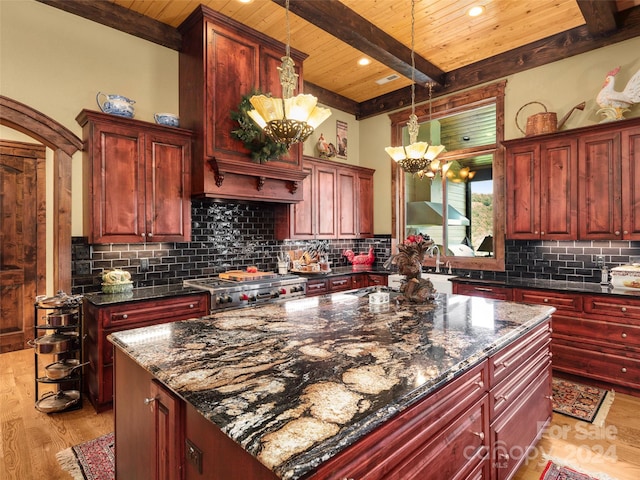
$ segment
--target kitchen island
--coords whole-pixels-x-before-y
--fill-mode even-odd
[[[114,333],[108,338],[116,345],[115,372],[116,466],[118,478],[156,478],[162,472],[174,472],[165,478],[244,480],[265,479],[455,478],[478,474],[478,478],[510,478],[550,417],[550,308],[455,295],[438,295],[434,304],[397,304],[393,294],[390,304],[370,305],[366,289],[224,312],[212,316]]]

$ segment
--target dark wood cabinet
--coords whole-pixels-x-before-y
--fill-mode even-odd
[[[506,233],[508,239],[605,240],[615,239],[640,240],[640,168],[638,160],[640,148],[640,117],[627,120],[596,125],[551,134],[506,141],[506,172],[507,212]]]
[[[373,233],[373,170],[361,167],[339,165],[335,162],[309,157],[304,157],[304,170],[309,174],[303,184],[303,200],[296,204],[278,206],[276,210],[276,223],[275,234],[277,239],[327,239],[372,237]]]
[[[119,374],[115,388],[116,421],[115,422],[116,478],[133,478],[143,480],[182,480],[185,461],[184,445],[185,403],[177,396],[152,377],[121,350],[116,350],[115,359]]]
[[[203,292],[180,296],[143,301],[118,303],[105,306],[98,306],[85,299],[83,307],[84,314],[85,344],[84,358],[91,362],[84,370],[86,391],[91,402],[98,413],[112,407],[113,397],[113,345],[106,339],[109,334],[118,331],[209,315],[209,292]]]
[[[83,128],[85,147],[83,155],[86,192],[84,211],[85,215],[84,224],[89,243],[128,243],[176,241],[189,241],[191,237],[191,200],[190,196],[191,132],[91,111],[83,110],[76,119]]]
[[[506,174],[507,180],[507,239],[542,239],[573,240],[577,238],[577,219],[576,215],[578,191],[577,162],[577,143],[574,138],[564,138],[545,141],[532,141],[507,148]]]
[[[453,282],[452,291],[455,294],[475,296],[493,299],[512,301],[512,289],[493,285],[472,283]]]
[[[277,97],[282,95],[278,69],[286,46],[221,14],[201,5],[178,27],[184,41],[179,57],[179,91],[181,124],[195,132],[192,191],[194,195],[212,197],[292,203],[302,199],[302,183],[306,174],[302,169],[302,144],[293,144],[285,156],[262,163],[252,160],[249,150],[230,133],[240,127],[229,114],[238,110],[243,97],[259,90]],[[298,79],[297,93],[303,92],[302,62],[307,55],[292,49],[291,56],[295,62]]]
[[[367,286],[387,286],[388,284],[388,275],[380,274],[374,274],[371,273],[367,274]]]

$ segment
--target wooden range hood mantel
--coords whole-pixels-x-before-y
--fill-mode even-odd
[[[244,95],[250,94],[257,89],[275,96],[282,95],[278,69],[285,51],[284,45],[219,13],[201,5],[179,27],[183,40],[179,58],[179,92],[181,125],[195,132],[194,154],[192,164],[192,195],[213,198],[284,203],[295,203],[302,200],[302,182],[307,175],[302,166],[302,144],[291,145],[288,155],[263,163],[257,163],[251,159],[249,150],[230,133],[239,126],[231,117],[231,112],[239,110],[239,105]],[[292,49],[291,53],[298,75],[298,91],[303,91],[302,64],[307,55]]]

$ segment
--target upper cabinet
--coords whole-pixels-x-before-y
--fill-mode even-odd
[[[183,130],[91,111],[83,110],[76,119],[83,128],[84,146],[83,159],[86,190],[84,212],[84,227],[89,243],[130,243],[174,241],[189,241],[191,236],[191,202],[190,198],[191,132]]]
[[[640,117],[546,135],[506,141],[507,239],[542,239],[575,240],[617,239],[634,240],[640,239],[640,133]]]
[[[373,178],[374,170],[362,167],[342,165],[333,161],[304,157],[303,168],[309,174],[303,185],[304,199],[297,204],[282,206],[276,210],[276,230],[275,234],[277,239],[320,239],[361,238],[373,236]]]
[[[302,199],[302,183],[306,175],[302,168],[302,144],[293,144],[286,156],[263,163],[256,163],[241,141],[233,137],[231,132],[239,128],[238,123],[231,118],[231,112],[238,111],[243,97],[259,90],[277,97],[282,95],[278,69],[286,46],[204,6],[200,6],[178,27],[183,36],[183,44],[179,58],[179,92],[181,125],[195,132],[192,194],[199,196],[292,203]],[[291,56],[295,60],[298,76],[298,94],[303,89],[302,62],[306,56],[292,49]]]
[[[576,140],[571,138],[564,138],[538,142],[531,142],[508,149],[506,162],[507,202],[507,237],[511,239],[545,239],[568,240],[575,239],[577,234],[577,219],[576,214],[578,187],[577,168],[577,155]]]

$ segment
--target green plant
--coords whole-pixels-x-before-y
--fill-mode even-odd
[[[260,95],[261,91],[257,90],[248,95],[243,96],[239,106],[239,110],[231,112],[231,118],[239,124],[239,128],[231,131],[233,137],[243,142],[244,146],[251,152],[251,159],[259,163],[265,163],[284,155],[288,152],[288,147],[284,144],[276,142],[267,137],[249,116],[247,112],[253,108],[249,100],[254,95]]]

